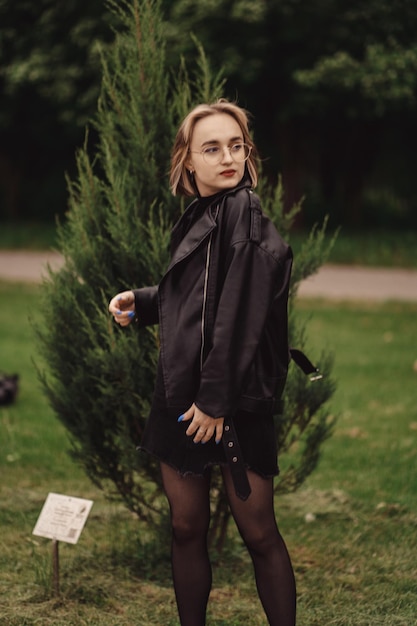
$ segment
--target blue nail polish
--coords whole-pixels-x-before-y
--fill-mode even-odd
[[[184,419],[184,415],[180,415],[178,419],[178,422],[182,422]]]
[[[135,312],[133,311],[129,311],[128,313],[128,317],[131,318],[133,318],[135,316]]]
[[[220,437],[220,439],[216,439],[215,442],[217,445],[220,443],[221,439]]]

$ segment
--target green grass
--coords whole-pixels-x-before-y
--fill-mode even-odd
[[[39,250],[47,250],[56,246],[56,228],[54,222],[14,222],[6,221],[1,223],[0,230],[0,250],[12,250],[16,249]]]
[[[339,232],[334,246],[331,251],[328,261],[329,263],[377,267],[417,268],[417,232],[411,229],[407,231],[374,231],[370,232],[358,231],[350,232],[342,228]],[[308,234],[295,232],[291,237],[291,243],[296,256],[299,249]],[[333,234],[329,232],[329,237]]]
[[[415,452],[417,435],[417,326],[416,319],[417,305],[406,306],[402,303],[386,305],[311,303],[301,301],[303,315],[308,317],[313,306],[315,311],[309,323],[310,351],[315,352],[323,347],[335,353],[335,375],[338,381],[338,389],[332,401],[333,410],[338,416],[338,428],[335,437],[341,446],[329,447],[322,459],[320,485],[328,486],[321,475],[327,475],[335,486],[345,488],[348,484],[352,494],[375,505],[395,494],[396,502],[406,505],[417,498],[417,456]],[[363,465],[364,457],[369,461]]]
[[[404,232],[395,231],[355,232],[349,232],[342,228],[339,233],[329,258],[329,263],[410,268],[417,268],[417,232],[411,229]],[[54,248],[56,244],[56,230],[53,223],[1,222],[0,227],[0,250],[22,249],[39,250]],[[296,254],[309,233],[303,232],[293,232],[291,236],[291,244]],[[329,236],[333,235],[329,231]]]
[[[299,626],[411,626],[417,623],[417,531],[417,323],[417,304],[334,303],[301,299],[297,304],[300,315],[308,319],[309,353],[315,359],[322,349],[334,351],[337,390],[331,402],[331,412],[338,417],[334,434],[326,443],[318,468],[297,493],[277,498],[277,516],[294,562],[298,588]],[[28,316],[39,316],[39,287],[0,283],[0,370],[20,373],[22,383],[18,400],[12,407],[0,408],[0,529],[0,625],[107,626],[178,626],[170,575],[168,535],[147,542],[150,533],[121,505],[107,502],[69,457],[66,432],[52,414],[37,384],[33,363],[37,358]],[[238,540],[228,543],[227,553],[220,557],[214,555],[214,584],[207,626],[265,626],[265,620],[259,605],[247,555]],[[95,500],[92,510],[78,545],[60,544],[61,594],[55,598],[51,586],[51,541],[31,535],[45,498],[52,491]],[[233,525],[228,532],[235,537]]]
[[[417,232],[412,229],[408,231],[395,231],[347,232],[342,229],[338,235],[337,240],[329,260],[334,263],[364,265],[373,266],[404,267],[417,268]]]

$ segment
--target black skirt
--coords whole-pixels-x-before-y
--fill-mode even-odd
[[[193,442],[193,438],[185,434],[190,422],[178,422],[178,417],[188,410],[190,406],[166,407],[162,375],[159,366],[152,406],[139,449],[148,452],[160,460],[176,469],[183,475],[191,474],[198,475],[203,475],[206,469],[214,465],[227,464],[225,453],[222,445],[215,442],[214,437],[208,442],[204,444]],[[240,446],[245,467],[252,470],[263,477],[269,477],[276,476],[279,472],[277,461],[277,447],[273,415],[269,414],[238,411],[233,417],[234,426]]]

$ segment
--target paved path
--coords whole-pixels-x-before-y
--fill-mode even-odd
[[[48,263],[54,269],[58,269],[62,264],[62,259],[59,254],[52,252],[14,251],[8,251],[0,250],[0,280],[16,282],[40,282],[42,276],[45,272],[45,269]]]
[[[303,297],[321,297],[333,299],[348,299],[381,301],[392,300],[417,302],[417,270],[412,270],[331,265],[325,265],[314,275],[305,280],[300,286],[298,294]]]
[[[333,265],[324,265],[316,274],[308,278],[299,286],[299,297],[320,297],[339,300],[348,299],[382,301],[387,300],[410,301],[417,302],[417,270],[390,269],[357,267]],[[57,253],[40,252],[0,251],[0,280],[4,280],[16,282],[39,282],[48,263],[53,269],[58,269],[62,263],[62,258]]]

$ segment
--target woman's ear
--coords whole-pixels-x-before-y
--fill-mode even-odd
[[[187,159],[184,164],[186,168],[190,174],[194,173],[194,169],[193,165],[191,161],[191,159]]]

